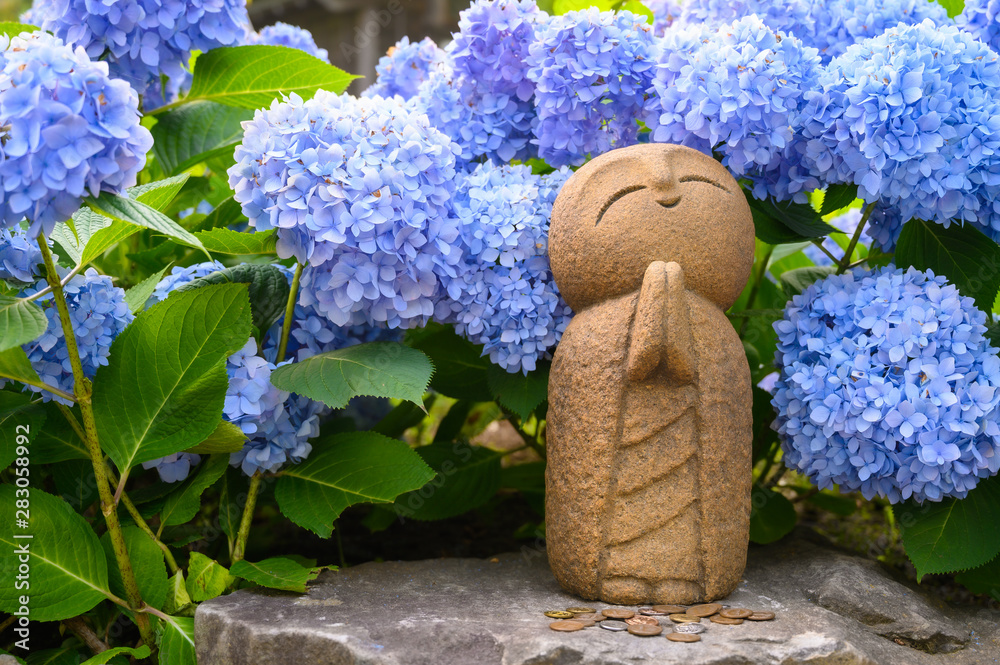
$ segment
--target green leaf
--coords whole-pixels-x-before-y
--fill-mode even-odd
[[[282,390],[293,392],[324,403],[333,408],[342,408],[354,397],[361,395],[401,399],[422,405],[422,398],[433,372],[433,365],[427,356],[420,351],[392,342],[373,342],[315,355],[302,361],[277,368],[271,375],[272,384]]]
[[[945,8],[949,17],[954,18],[963,12],[965,5],[965,0],[938,0],[938,3]]]
[[[500,487],[501,460],[503,454],[489,449],[460,442],[448,443],[437,443],[417,448],[416,451],[437,475],[426,485],[419,490],[402,495],[395,502],[396,511],[399,515],[420,520],[438,520],[460,515],[486,503]]]
[[[210,456],[204,464],[174,492],[168,495],[160,514],[161,523],[165,525],[173,525],[184,524],[194,518],[201,506],[201,497],[204,491],[211,486],[225,473],[229,460],[229,454],[218,454]]]
[[[137,314],[143,311],[147,302],[155,290],[157,284],[162,278],[168,267],[164,268],[126,291],[124,298],[130,310],[133,314]]]
[[[45,416],[44,422],[45,426],[38,431],[32,430],[32,455],[33,461],[47,464],[63,461],[79,459],[88,460],[90,459],[85,443],[69,424],[61,412],[58,405],[50,401],[42,406]],[[82,421],[81,415],[78,407],[73,407],[73,412],[78,423]]]
[[[529,372],[527,376],[520,373],[511,373],[496,365],[491,365],[488,372],[488,382],[489,388],[496,401],[504,407],[515,413],[523,420],[527,420],[535,409],[545,401],[547,397],[548,381],[550,364],[546,362],[539,362],[536,370]]]
[[[487,373],[491,364],[488,358],[483,356],[483,347],[472,343],[456,334],[453,327],[432,323],[425,327],[408,331],[406,338],[406,344],[425,353],[431,360],[435,369],[430,386],[434,390],[449,397],[477,402],[493,401],[493,397],[487,386]]]
[[[465,424],[474,405],[472,401],[460,400],[455,402],[441,420],[435,433],[434,442],[450,442],[456,440],[460,435],[462,429]]]
[[[224,228],[216,228],[208,231],[194,233],[196,237],[200,240],[209,252],[218,254],[239,255],[271,255],[275,253],[277,240],[276,234],[274,230],[256,233],[239,232]]]
[[[193,602],[187,590],[183,572],[179,571],[168,580],[168,590],[166,598],[164,602],[163,611],[171,615],[183,615],[194,607]]]
[[[957,574],[955,579],[975,593],[985,594],[1000,602],[1000,555],[991,561],[979,567]]]
[[[106,192],[102,192],[100,196],[96,198],[91,197],[86,200],[88,206],[96,212],[117,221],[151,229],[167,236],[182,244],[207,252],[199,239],[176,222],[154,208],[144,203]]]
[[[617,3],[614,8],[616,12],[627,11],[640,16],[644,16],[648,19],[648,23],[652,25],[655,18],[654,14],[650,8],[638,0],[627,0]]]
[[[837,272],[835,266],[808,266],[787,271],[781,274],[779,278],[782,286],[789,299],[796,295],[800,294],[815,282]]]
[[[194,618],[171,616],[164,623],[162,636],[159,644],[158,661],[159,665],[197,665],[194,635]]]
[[[113,342],[108,365],[100,367],[94,382],[93,402],[101,445],[123,472],[139,463],[181,451],[205,440],[218,426],[229,381],[224,359],[244,346],[250,334],[250,307],[243,285],[218,285],[174,294],[140,314]]]
[[[221,595],[225,590],[229,582],[230,575],[227,569],[212,559],[198,552],[191,552],[188,566],[186,588],[193,602],[202,602]]]
[[[294,93],[307,100],[321,89],[340,95],[357,76],[351,75],[300,50],[281,46],[250,45],[244,46],[216,48],[199,56],[194,66],[192,86],[186,101],[205,100],[247,109],[256,109],[267,106],[276,98]]]
[[[242,207],[233,197],[229,197],[220,203],[193,228],[196,231],[205,231],[217,228],[223,228],[239,224],[248,223],[248,219],[242,214]]]
[[[947,228],[935,223],[914,219],[904,225],[895,250],[895,262],[898,267],[904,268],[911,265],[920,270],[931,269],[937,274],[946,276],[950,282],[956,286],[962,295],[972,297],[980,309],[989,312],[1000,289],[1000,246],[969,224],[963,225],[953,223]]]
[[[223,419],[212,434],[202,442],[186,451],[202,455],[207,454],[232,453],[241,450],[247,439],[241,428]]]
[[[76,512],[82,513],[99,498],[95,480],[93,474],[93,468],[89,460],[78,460],[74,459],[51,465],[52,476],[58,496],[71,505]]]
[[[964,499],[949,498],[939,502],[926,502],[921,505],[910,502],[896,508],[896,521],[901,527],[903,542],[906,552],[916,568],[918,581],[926,574],[960,571],[981,566],[1000,554],[1000,529],[983,527],[1000,523],[1000,478],[992,477],[981,481]]]
[[[358,503],[389,503],[402,493],[420,488],[434,477],[434,473],[406,443],[371,432],[358,432],[335,435],[322,447],[317,446],[308,459],[299,465],[287,467],[283,470],[275,488],[275,495],[282,513],[297,524],[327,538],[331,535],[333,523],[345,508]]]
[[[766,544],[779,540],[793,529],[797,521],[797,515],[791,502],[781,494],[755,484],[751,497],[750,540],[758,544]]]
[[[12,37],[17,36],[25,32],[33,32],[39,30],[38,26],[31,25],[17,22],[8,22],[0,22],[0,33]]]
[[[174,294],[195,290],[208,285],[236,283],[247,285],[252,314],[252,323],[255,328],[263,333],[284,313],[290,291],[288,280],[278,268],[272,265],[254,264],[241,264],[236,266],[218,271],[187,283],[175,289]]]
[[[129,198],[145,204],[161,212],[166,211],[170,204],[182,190],[190,177],[186,172],[172,177],[132,187],[128,189]]]
[[[307,591],[306,584],[316,578],[324,567],[306,567],[288,558],[282,557],[272,557],[258,563],[253,563],[243,560],[234,564],[229,571],[232,575],[267,588],[303,593]]]
[[[139,660],[150,657],[151,653],[150,649],[147,645],[143,645],[137,648],[125,647],[117,647],[109,649],[83,662],[81,665],[106,665],[110,659],[116,656],[125,655],[133,657]]]
[[[220,484],[219,509],[219,521],[220,527],[230,540],[234,539],[238,532],[243,510],[246,503],[248,488],[248,482],[246,477],[239,469],[230,467],[224,475]]]
[[[24,383],[32,383],[37,384],[42,381],[28,359],[24,350],[18,346],[4,351],[0,352],[0,378],[7,378]]]
[[[42,308],[35,302],[7,296],[0,295],[0,352],[15,348],[32,341],[44,333],[48,325],[48,321]]]
[[[377,423],[370,430],[391,438],[399,438],[408,429],[420,424],[427,414],[428,408],[426,404],[419,405],[405,400],[395,407]]]
[[[823,509],[843,517],[849,516],[855,513],[857,509],[856,500],[852,497],[825,491],[807,497],[807,501]]]
[[[157,609],[162,609],[168,590],[168,580],[163,551],[152,539],[137,526],[127,525],[122,527],[122,532],[138,586],[144,602]],[[107,559],[109,574],[109,582],[112,592],[120,598],[126,598],[127,594],[117,566],[117,562],[109,531],[100,539]]]
[[[65,640],[60,648],[42,650],[29,653],[25,662],[28,665],[78,665],[80,658],[78,651],[78,644],[73,640]]]
[[[790,202],[784,203],[776,203],[769,199],[761,201],[747,194],[747,200],[752,212],[757,237],[764,242],[774,245],[801,241],[824,236],[841,231],[823,221],[820,215],[809,205]]]
[[[777,444],[777,433],[770,427],[775,418],[775,412],[771,404],[771,394],[755,385],[752,387],[753,401],[752,411],[753,419],[753,432],[752,457],[754,464],[765,457],[772,447]]]
[[[14,588],[13,552],[27,544],[30,554],[30,609],[32,621],[55,621],[73,617],[89,611],[109,594],[107,562],[99,541],[91,526],[64,501],[33,487],[30,488],[29,529],[15,527],[15,519],[24,517],[15,515],[17,495],[14,485],[1,485],[0,490],[0,543],[3,547],[10,583],[0,585],[0,610],[11,614],[20,608],[19,597],[25,593]],[[14,538],[31,533],[32,539]]]
[[[225,154],[232,155],[235,147],[243,138],[242,122],[253,118],[253,112],[249,110],[206,101],[195,101],[158,116],[157,123],[151,130],[154,139],[153,152],[166,173],[178,173],[218,155]]]
[[[541,461],[513,465],[501,470],[501,487],[517,490],[535,511],[544,516],[545,510],[545,462]]]
[[[611,11],[616,4],[615,0],[554,0],[553,5],[553,14],[560,15],[573,11],[583,10],[592,7],[597,7],[602,11]]]
[[[824,195],[823,202],[819,215],[825,216],[847,207],[854,202],[857,197],[858,186],[851,183],[829,185]]]
[[[0,392],[0,470],[7,468],[16,458],[17,440],[19,436],[27,438],[22,438],[22,444],[26,441],[29,445],[34,443],[34,437],[41,432],[45,417],[44,412],[40,406],[32,403],[31,397],[27,394],[5,390]],[[33,445],[30,453],[33,458],[35,451]],[[25,426],[21,429],[17,429],[18,426]]]

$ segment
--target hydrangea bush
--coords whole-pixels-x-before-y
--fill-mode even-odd
[[[37,566],[39,585],[67,590],[64,597],[32,596],[32,617],[125,627],[111,641],[139,661],[158,649],[159,663],[194,664],[192,615],[197,604],[245,582],[301,592],[320,569],[297,558],[263,558],[286,545],[260,522],[281,516],[322,538],[331,537],[344,510],[363,512],[373,530],[399,519],[435,520],[545,489],[537,473],[492,496],[502,464],[544,460],[547,371],[572,314],[548,266],[548,230],[553,203],[574,168],[609,150],[642,142],[674,142],[711,154],[738,179],[753,213],[758,242],[752,279],[728,315],[744,343],[754,385],[754,541],[770,542],[794,528],[797,503],[849,512],[862,501],[893,514],[918,574],[955,572],[972,591],[994,593],[1000,536],[968,518],[997,521],[1000,462],[998,325],[994,306],[1000,287],[1000,63],[995,6],[971,3],[956,17],[927,0],[774,0],[629,3],[621,12],[567,2],[558,16],[527,0],[476,0],[463,12],[450,42],[403,39],[378,62],[375,79],[358,97],[345,92],[354,77],[331,65],[323,43],[299,27],[251,25],[243,0],[37,0],[26,25],[7,25],[0,46],[0,404],[10,425],[0,503],[12,513],[23,489],[46,520],[32,521],[32,555],[98,572],[87,581],[59,566]],[[523,448],[489,452],[467,443],[496,419],[523,437]],[[433,506],[413,510],[403,497],[434,481]],[[19,601],[0,591],[0,610],[15,613]],[[73,635],[64,646],[81,657],[89,646]],[[462,474],[462,483],[434,482],[446,468]],[[17,521],[10,513],[0,524],[12,543]]]

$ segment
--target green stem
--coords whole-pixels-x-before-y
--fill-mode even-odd
[[[840,261],[834,254],[823,245],[822,239],[814,239],[811,243],[824,253],[828,257],[832,260],[835,265],[839,265]]]
[[[295,270],[285,311],[281,334],[277,351],[276,364],[281,362],[285,359],[294,313],[303,265],[298,263]]]
[[[776,460],[777,455],[780,448],[780,444],[773,444],[761,472],[757,478],[757,483],[763,485],[770,471]]]
[[[101,508],[105,519],[128,602],[133,610],[144,605],[131,564],[115,504],[109,487],[107,472],[97,433],[96,422],[91,401],[91,389],[89,380],[84,375],[71,318],[58,273],[44,234],[39,234],[38,243],[46,268],[46,278],[53,291],[53,298],[59,314],[69,358],[73,372],[75,401],[79,404],[82,416],[85,441],[94,471],[101,503]],[[135,612],[135,621],[144,642],[151,648],[155,648],[155,636],[147,616]]]
[[[874,201],[867,206],[851,240],[843,258],[838,263],[837,274],[843,274],[851,265],[851,258],[860,240],[860,236],[866,225],[869,218],[873,211],[876,203]]]
[[[70,408],[63,404],[57,402],[56,404],[66,419],[82,442],[86,442],[86,435],[82,427],[72,412]]]
[[[774,249],[774,246],[769,246],[762,259],[756,276],[754,282],[751,287],[745,309],[752,309],[760,289],[761,282],[764,278],[764,276]],[[750,318],[744,318],[739,329],[739,336],[742,339]]]
[[[75,396],[56,387],[40,381],[36,381],[22,377],[18,377],[16,380],[27,385],[34,386],[58,396],[68,401],[75,402],[76,400]]]
[[[244,558],[246,545],[253,517],[254,509],[262,481],[262,475],[258,471],[250,478],[247,500],[242,514],[241,521],[232,557],[232,563],[236,563]]]
[[[534,450],[542,460],[546,460],[546,454],[544,449],[535,437],[527,433],[519,422],[515,422],[514,416],[507,419],[522,438],[527,446]]]
[[[177,573],[179,568],[173,555],[168,546],[160,540],[158,535],[154,533],[137,508],[125,492],[121,493],[121,502],[132,517],[136,525],[161,549],[164,554],[165,559],[172,573]],[[108,471],[110,482],[116,483],[116,479],[113,470],[109,468]]]

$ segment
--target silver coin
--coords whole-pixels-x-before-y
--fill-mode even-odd
[[[601,628],[615,632],[624,631],[628,629],[628,625],[622,621],[614,620],[606,620],[602,621],[598,624]]]
[[[689,634],[698,634],[706,632],[706,627],[699,623],[684,623],[682,624],[678,624],[674,626],[674,632]]]

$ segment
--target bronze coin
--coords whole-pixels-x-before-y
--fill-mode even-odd
[[[649,616],[638,615],[625,620],[625,623],[629,625],[645,625],[658,626],[659,622],[656,618]]]
[[[730,608],[721,610],[718,614],[722,617],[734,619],[744,619],[752,615],[754,611],[744,608]]]
[[[636,613],[630,610],[614,608],[602,610],[603,616],[610,619],[615,619],[622,620],[632,618]]]
[[[654,605],[652,609],[664,614],[679,614],[687,612],[684,607],[677,605]]]
[[[628,632],[634,635],[646,637],[659,635],[664,630],[658,625],[636,624],[628,626]]]
[[[743,619],[731,618],[720,616],[712,616],[710,620],[714,623],[718,624],[727,625],[739,625],[743,623]]]
[[[549,624],[550,629],[560,632],[573,632],[581,630],[585,627],[582,622],[571,620],[559,620],[561,621],[556,621]]]
[[[765,611],[755,611],[745,618],[754,621],[767,621],[775,619],[775,614],[773,612]]]
[[[596,625],[596,621],[589,619],[581,619],[579,616],[571,620],[580,623],[586,628]]]
[[[543,613],[546,617],[558,619],[570,619],[574,617],[573,613],[566,611],[547,611]]]
[[[684,613],[679,613],[677,614],[671,614],[668,618],[675,623],[700,623],[701,619],[700,617],[694,616]]]
[[[574,616],[574,620],[587,620],[600,621],[605,618],[602,614],[598,613],[590,613],[588,614],[578,614]]]
[[[701,635],[684,633],[670,633],[665,637],[670,641],[686,643],[692,643],[701,641]]]
[[[598,611],[593,608],[583,607],[568,607],[565,611],[573,613],[574,615],[585,614],[592,614]]]
[[[702,617],[709,617],[719,612],[722,608],[721,604],[713,603],[697,605],[688,608],[686,613],[693,616]]]

